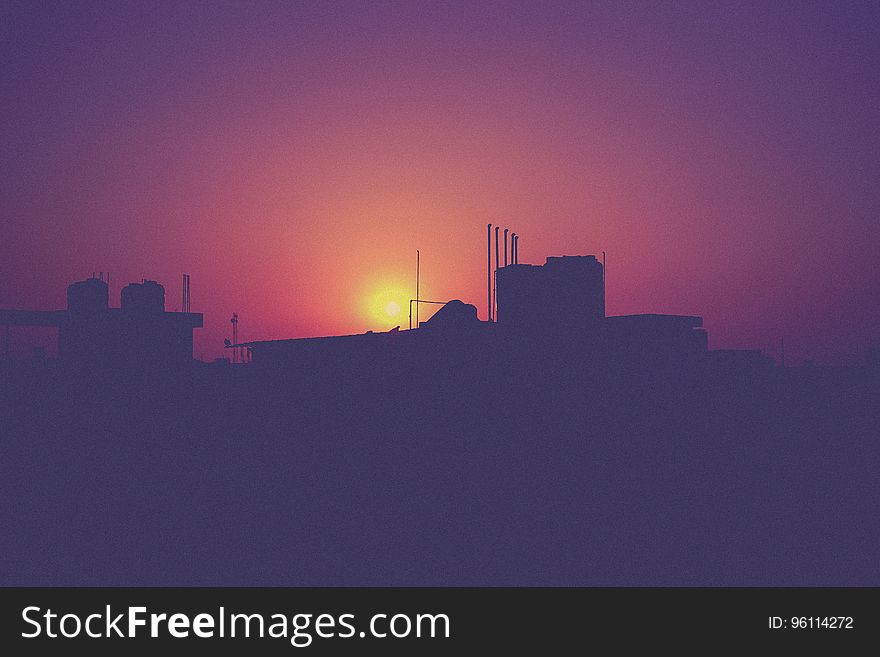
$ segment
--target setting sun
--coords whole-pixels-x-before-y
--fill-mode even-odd
[[[392,275],[383,283],[376,284],[371,291],[364,295],[363,300],[365,316],[369,318],[369,328],[376,330],[387,330],[396,326],[406,323],[406,315],[409,299],[413,296],[408,289],[401,277],[396,277]]]

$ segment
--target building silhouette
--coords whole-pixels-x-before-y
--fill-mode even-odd
[[[199,314],[165,312],[165,290],[146,280],[125,288],[120,308],[110,308],[107,283],[93,278],[70,285],[66,310],[1,312],[0,321],[59,327],[63,367],[0,367],[0,405],[5,528],[0,537],[3,585],[152,585],[639,586],[870,585],[876,583],[877,505],[879,354],[862,368],[777,368],[759,351],[711,350],[700,316],[644,314],[606,317],[602,309],[603,274],[598,259],[577,255],[534,267],[511,263],[497,275],[498,321],[480,321],[474,305],[451,300],[412,330],[246,343],[254,357],[247,365],[176,367],[190,361],[192,330],[203,322]],[[110,377],[93,376],[90,365],[105,365]]]
[[[512,264],[499,268],[496,274],[497,296],[497,322],[506,328],[536,332],[599,330],[604,314],[604,268],[594,255],[548,257],[544,265]]]
[[[766,371],[774,362],[756,350],[710,351],[702,317],[689,315],[646,314],[606,316],[604,266],[594,255],[548,257],[543,265],[512,263],[499,267],[495,272],[497,309],[494,321],[479,321],[475,306],[453,299],[412,331],[369,332],[365,334],[248,342],[229,347],[247,348],[257,366],[315,369],[327,368],[353,371],[356,363],[395,359],[412,364],[442,357],[446,363],[459,360],[462,367],[496,370],[500,358],[517,364],[521,372],[533,372],[549,362],[569,362],[585,368],[600,368],[604,371],[663,371],[707,367],[747,372]]]
[[[59,356],[64,362],[98,368],[137,367],[174,367],[191,363],[193,351],[193,330],[203,326],[203,315],[199,313],[166,312],[165,307],[165,288],[157,282],[148,280],[126,286],[121,293],[121,308],[109,307],[109,287],[106,281],[93,277],[71,284],[67,290],[67,309],[52,311],[26,310],[0,310],[0,326],[57,327]]]

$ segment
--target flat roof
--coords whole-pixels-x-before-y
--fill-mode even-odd
[[[0,326],[60,327],[68,321],[69,311],[65,310],[44,311],[40,310],[0,309]],[[164,321],[175,321],[196,328],[203,328],[203,313],[164,312],[162,316]],[[124,314],[121,308],[108,308],[106,312],[110,316],[116,317]]]

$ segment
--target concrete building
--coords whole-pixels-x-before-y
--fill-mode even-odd
[[[184,365],[192,360],[193,346],[193,329],[203,327],[203,315],[198,313],[165,312],[165,288],[153,280],[129,285],[121,291],[121,308],[109,308],[109,288],[106,282],[97,278],[90,278],[70,285],[67,291],[68,309],[58,311],[0,310],[0,325],[57,327],[59,356],[64,362],[108,368],[132,366],[166,367]]]
[[[506,329],[543,332],[563,330],[574,331],[594,330],[599,327],[604,316],[604,271],[602,265],[594,255],[548,257],[544,265],[514,264],[499,268],[496,273],[497,323]]]

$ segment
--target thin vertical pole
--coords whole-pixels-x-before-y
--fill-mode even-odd
[[[499,267],[499,228],[497,225],[495,228],[495,272]],[[493,321],[497,321],[497,288],[493,279]]]
[[[491,241],[492,225],[490,222],[487,226],[487,321],[491,322],[493,317],[492,310],[492,289],[491,246]]]
[[[602,264],[603,266],[603,319],[606,315],[606,252],[604,251],[602,252],[603,258]]]
[[[494,316],[494,321],[497,322],[497,309],[498,311],[497,304],[497,269],[494,273],[493,287],[495,291],[495,297],[494,301],[496,305]]]
[[[233,364],[238,362],[238,334],[237,330],[238,318],[237,313],[233,313],[232,317],[231,322],[233,329],[233,352],[232,356],[233,360]]]
[[[417,272],[416,295],[416,327],[419,328],[419,302],[420,272],[420,253],[417,249]]]
[[[505,228],[504,231],[504,266],[506,267],[508,264],[508,235],[509,229]]]

